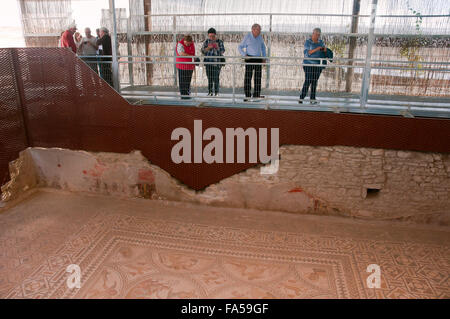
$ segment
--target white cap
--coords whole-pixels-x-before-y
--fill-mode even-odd
[[[76,24],[74,20],[68,27],[68,29],[75,28],[76,28]]]

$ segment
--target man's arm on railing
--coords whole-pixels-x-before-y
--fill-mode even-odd
[[[246,56],[246,52],[244,52],[244,48],[248,47],[247,46],[247,45],[246,41],[247,43],[248,34],[244,37],[243,41],[239,44],[238,49],[239,53],[243,56]]]
[[[264,41],[262,41],[261,48],[262,57],[266,57],[266,47]],[[267,63],[268,61],[267,59],[263,59],[262,62],[263,63]]]
[[[261,48],[262,57],[266,57],[266,47],[264,41],[262,41]]]

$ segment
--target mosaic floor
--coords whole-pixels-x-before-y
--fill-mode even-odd
[[[106,197],[84,195],[44,189],[35,192],[22,202],[0,212],[0,298],[450,298],[450,230],[446,228],[396,223],[360,221],[322,216],[307,216],[273,212],[200,206],[192,204],[144,200],[122,200]],[[68,289],[66,267],[71,264],[79,265],[81,272],[81,288]],[[370,273],[366,271],[368,264],[378,264],[381,268],[381,288],[367,288],[366,280]]]

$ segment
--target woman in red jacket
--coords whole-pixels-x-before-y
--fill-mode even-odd
[[[195,46],[191,35],[185,35],[183,39],[177,44],[176,51],[177,58],[176,59],[176,67],[178,71],[179,88],[182,99],[190,99],[190,85],[193,71],[195,68],[194,60],[191,56],[195,56]],[[185,64],[187,62],[192,62],[192,64]],[[185,63],[179,63],[184,61]]]

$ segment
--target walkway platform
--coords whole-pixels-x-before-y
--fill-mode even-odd
[[[243,89],[236,90],[233,95],[232,89],[227,88],[223,89],[218,97],[207,97],[207,88],[192,88],[191,100],[181,100],[177,88],[169,87],[131,86],[123,86],[120,91],[121,95],[131,103],[136,104],[169,105],[179,105],[207,107],[249,108],[317,111],[321,111],[341,113],[359,113],[393,115],[398,115],[408,117],[433,117],[450,118],[450,96],[446,98],[410,96],[375,95],[370,95],[365,108],[361,108],[359,95],[350,93],[324,93],[320,91],[317,95],[318,105],[311,105],[308,96],[302,105],[298,103],[299,91],[285,91],[261,90],[265,98],[243,102],[244,96]]]

